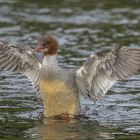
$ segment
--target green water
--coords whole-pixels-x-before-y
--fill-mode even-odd
[[[103,47],[109,47],[118,43],[122,45],[135,46],[140,46],[140,0],[80,0],[38,0],[0,0],[0,38],[11,42],[25,45],[29,45],[34,48],[36,46],[37,40],[45,31],[50,32],[58,38],[61,49],[60,55],[59,57],[60,65],[64,67],[76,68],[82,65],[83,61],[96,49]],[[81,98],[82,105],[91,107],[88,113],[89,119],[82,119],[69,122],[55,121],[40,120],[39,117],[43,109],[41,101],[36,96],[36,92],[32,87],[30,82],[24,77],[18,74],[12,73],[5,71],[0,71],[0,140],[61,140],[131,140],[140,140],[140,76],[135,76],[124,82],[120,82],[115,85],[102,100],[97,103],[96,105],[92,102]]]

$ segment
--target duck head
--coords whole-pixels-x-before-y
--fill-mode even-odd
[[[57,54],[58,50],[58,45],[59,47],[58,40],[57,39],[48,33],[46,33],[38,40],[37,49],[36,47],[35,51],[40,52],[42,52],[46,55],[52,55]]]

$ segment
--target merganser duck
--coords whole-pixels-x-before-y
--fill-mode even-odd
[[[43,102],[44,106],[44,116],[48,118],[50,117],[54,117],[58,116],[65,119],[72,117],[79,114],[80,110],[79,97],[81,94],[95,101],[101,99],[105,94],[117,81],[125,79],[135,74],[139,74],[140,70],[140,48],[133,47],[119,46],[113,47],[115,48],[101,50],[93,53],[79,69],[75,70],[66,69],[59,66],[57,58],[59,45],[57,39],[50,34],[46,33],[39,39],[37,47],[35,50],[39,53],[42,52],[44,53],[44,58],[42,63],[35,57],[34,52],[24,49],[18,47],[18,46],[5,41],[0,41],[0,69],[10,70],[14,72],[18,72],[24,75],[32,81],[34,85],[38,85]]]

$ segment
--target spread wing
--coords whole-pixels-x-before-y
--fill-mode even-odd
[[[0,41],[0,69],[10,70],[11,71],[15,72],[19,72],[21,73],[30,79],[33,83],[33,84],[37,85],[39,80],[39,70],[41,66],[40,62],[39,62],[30,50],[27,51],[27,50],[17,47],[17,46],[4,41]]]
[[[122,80],[127,78],[132,75],[140,73],[140,48],[131,48],[123,46],[124,47],[117,46],[112,49],[108,49],[102,50],[90,56],[83,66],[79,69],[77,70],[76,75],[76,83],[78,87],[79,92],[91,98],[95,101],[99,99],[104,96],[107,91],[113,86],[113,84],[119,80]]]

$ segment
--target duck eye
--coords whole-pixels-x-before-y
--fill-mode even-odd
[[[43,47],[47,46],[45,45],[47,44],[42,44]]]

